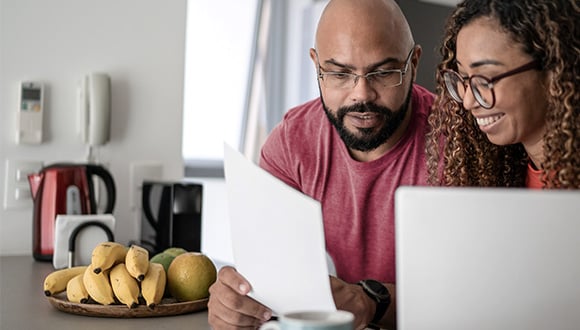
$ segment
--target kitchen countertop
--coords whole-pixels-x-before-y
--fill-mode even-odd
[[[53,270],[52,263],[35,261],[32,256],[1,256],[0,261],[0,329],[4,330],[19,329],[39,329],[46,328],[64,330],[94,330],[113,329],[117,330],[170,329],[194,329],[199,330],[210,329],[207,320],[207,310],[182,315],[146,318],[105,318],[75,315],[60,311],[53,307],[43,293],[43,283],[45,276]]]

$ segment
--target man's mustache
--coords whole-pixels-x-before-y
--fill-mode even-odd
[[[338,112],[338,116],[343,116],[349,113],[374,113],[383,115],[388,113],[390,111],[386,108],[372,103],[358,103],[349,106],[345,106],[340,108]]]

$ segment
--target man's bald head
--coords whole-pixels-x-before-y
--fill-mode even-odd
[[[331,0],[322,13],[316,34],[316,48],[335,47],[343,47],[347,45],[351,47],[364,47],[369,43],[387,43],[393,52],[407,52],[414,44],[413,36],[407,21],[398,5],[392,0]]]

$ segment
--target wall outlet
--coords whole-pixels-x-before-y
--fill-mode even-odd
[[[33,208],[33,201],[28,180],[28,175],[39,171],[43,166],[43,162],[39,161],[9,160],[6,160],[6,167],[4,185],[5,192],[4,197],[4,210],[13,209]]]
[[[133,211],[141,209],[142,186],[144,180],[158,180],[162,179],[163,167],[161,163],[151,162],[136,162],[130,164],[130,186],[129,190],[130,196],[130,207]]]

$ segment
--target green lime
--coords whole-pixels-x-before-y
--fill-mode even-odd
[[[175,256],[164,252],[161,252],[152,257],[150,260],[151,263],[157,263],[162,264],[164,268],[166,273],[167,273],[169,267],[173,260],[174,260]]]
[[[186,252],[188,252],[188,251],[182,248],[178,247],[171,247],[167,249],[162,252],[165,253],[175,256],[177,256]]]

